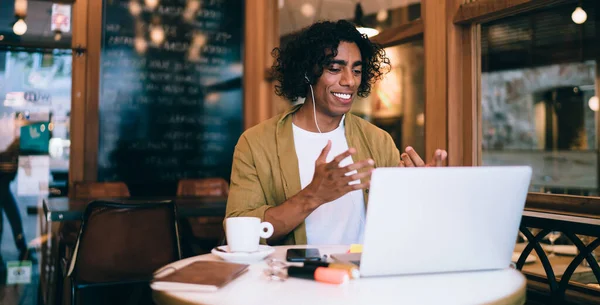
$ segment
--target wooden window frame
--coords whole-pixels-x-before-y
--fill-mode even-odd
[[[79,54],[73,54],[72,61],[72,84],[71,99],[70,136],[71,144],[70,148],[69,169],[69,186],[75,181],[84,181],[86,173],[86,161],[90,163],[86,155],[86,142],[87,128],[86,123],[90,123],[86,115],[86,110],[88,103],[88,88],[93,91],[95,86],[89,87],[89,82],[87,78],[90,56],[88,43],[89,29],[93,27],[89,22],[93,22],[96,19],[89,20],[88,16],[91,9],[96,6],[93,2],[90,6],[90,0],[77,0],[73,5],[72,9],[73,13],[72,26],[72,47],[81,49],[86,51]],[[95,118],[96,124],[99,118]]]
[[[395,27],[382,30],[378,35],[373,37],[372,41],[377,43],[381,45],[386,48],[410,42],[423,38],[424,28],[424,24],[423,19],[420,18],[405,24],[400,25]]]
[[[389,47],[423,38],[425,53],[425,139],[426,159],[430,159],[434,150],[439,147],[449,151],[448,166],[476,166],[481,164],[481,119],[480,82],[481,76],[480,23],[495,20],[518,13],[532,11],[545,6],[573,2],[573,0],[481,0],[468,3],[464,0],[447,0],[435,5],[429,0],[424,0],[421,7],[421,19],[383,31],[373,39],[385,47]],[[73,73],[71,127],[71,149],[69,183],[80,181],[97,181],[99,75],[102,22],[102,1],[78,0],[73,5],[73,34],[72,47],[86,50],[83,54],[73,57]],[[270,51],[279,44],[277,0],[245,0],[245,38],[244,59],[253,58],[253,60],[244,60],[244,127],[248,128],[274,115],[272,108],[273,83],[268,71],[271,64]],[[557,202],[566,202],[575,196],[567,196],[530,193],[535,202],[547,204],[546,208],[552,209]],[[586,204],[600,204],[600,199],[583,197]],[[256,60],[254,54],[264,54]],[[566,205],[565,209],[571,209],[573,205]]]
[[[373,41],[383,46],[384,48],[391,47],[410,42],[423,38],[424,28],[423,20],[420,18],[410,22],[391,28],[384,29],[376,36],[371,39]],[[264,79],[270,82],[274,81],[269,65],[264,72]]]
[[[448,83],[453,84],[449,86],[448,99],[449,115],[448,119],[449,141],[449,164],[457,166],[476,166],[481,165],[481,122],[481,97],[480,93],[481,79],[481,47],[480,23],[498,20],[511,15],[534,11],[544,7],[578,2],[574,0],[483,0],[467,3],[463,0],[448,0],[454,3],[455,9],[450,20],[451,28],[449,32],[448,47]],[[600,213],[600,197],[592,197],[564,195],[530,192],[527,198],[526,209],[531,210],[598,218]],[[597,75],[596,86],[596,92],[600,92],[600,76]],[[600,124],[596,124],[596,132],[600,135]]]
[[[73,5],[73,32],[72,47],[86,50],[80,56],[73,56],[71,128],[71,149],[69,169],[69,185],[82,181],[92,182],[97,181],[98,165],[99,117],[100,67],[103,1],[99,0],[77,0]],[[270,50],[278,44],[279,34],[278,23],[277,0],[245,0],[244,6],[245,12],[245,29],[243,63],[244,67],[243,92],[243,116],[245,130],[274,115],[271,110],[272,85],[264,74],[265,69],[271,65]],[[264,54],[264,57],[256,57],[255,54]]]
[[[536,10],[540,8],[567,3],[577,2],[573,0],[497,0],[497,1],[481,0],[472,2],[463,4],[462,3],[452,19],[455,24],[462,24],[483,23],[522,13]]]

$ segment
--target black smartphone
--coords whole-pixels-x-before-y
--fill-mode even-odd
[[[318,249],[314,248],[310,248],[306,249],[288,249],[286,255],[286,260],[290,262],[297,262],[316,261],[320,261],[321,259],[320,253]]]

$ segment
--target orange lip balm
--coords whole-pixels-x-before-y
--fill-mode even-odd
[[[315,266],[304,266],[306,267],[289,266],[287,272],[288,270],[288,276],[293,277],[307,279],[312,279],[316,281],[325,283],[334,284],[341,284],[345,283],[349,281],[349,276],[346,270]]]

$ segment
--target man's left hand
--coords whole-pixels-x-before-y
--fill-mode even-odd
[[[447,157],[447,152],[441,149],[437,149],[434,153],[434,155],[430,162],[426,164],[418,154],[412,147],[408,146],[405,150],[405,153],[401,153],[401,160],[399,166],[402,167],[437,167],[442,166],[444,161]]]

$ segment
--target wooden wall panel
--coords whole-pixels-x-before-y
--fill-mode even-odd
[[[86,87],[87,55],[88,53],[84,52],[79,54],[75,53],[72,58],[72,80],[71,103],[70,130],[70,141],[71,139],[69,166],[69,183],[83,180],[84,174],[84,165],[85,117]],[[87,34],[88,0],[79,0],[73,4],[72,33],[72,48],[83,49],[87,49]]]
[[[448,13],[446,16],[448,38],[447,44],[448,52],[448,139],[448,165],[455,166],[463,165],[463,161],[465,154],[463,143],[469,138],[465,133],[468,121],[463,118],[468,117],[468,113],[465,113],[463,105],[468,103],[467,99],[471,96],[462,89],[469,89],[463,87],[463,83],[468,76],[463,69],[463,54],[464,50],[463,39],[470,38],[462,34],[467,31],[464,26],[452,24],[453,14]],[[465,0],[451,0],[448,4],[448,12],[457,10]]]
[[[463,0],[464,4],[458,10],[453,19],[455,23],[471,24],[472,23],[480,23],[490,21],[541,8],[564,3],[574,2],[574,0],[479,0],[475,1]]]
[[[423,19],[418,19],[409,23],[401,25],[396,27],[383,30],[381,33],[373,37],[373,41],[378,43],[385,47],[388,47],[412,41],[423,37],[424,28]]]
[[[479,79],[480,71],[479,34],[479,26],[468,24],[453,24],[454,13],[460,9],[463,0],[450,0],[446,18],[448,25],[448,72],[447,76],[448,84],[448,149],[449,155],[448,164],[452,166],[470,166],[480,164],[480,142],[479,138],[480,132],[479,128],[480,116]]]
[[[447,24],[446,18],[448,1],[432,2],[424,1],[422,6],[424,25],[425,83],[425,132],[426,136],[425,143],[425,156],[428,161],[432,158],[435,149],[447,149],[447,142],[448,138],[447,127],[447,116],[448,112],[447,95],[448,90],[447,77]]]
[[[264,120],[268,119],[273,115],[272,98],[273,85],[265,71],[271,66],[272,62],[270,55],[271,50],[279,44],[278,7],[277,0],[246,0],[246,11],[244,53],[244,125],[246,129],[255,125]]]
[[[90,0],[88,7],[88,20],[87,33],[88,37],[87,46],[87,52],[86,90],[84,123],[85,129],[84,154],[84,181],[97,181],[97,175],[98,131],[99,116],[98,115],[100,79],[100,60],[102,29],[102,14],[103,8],[102,1]]]

